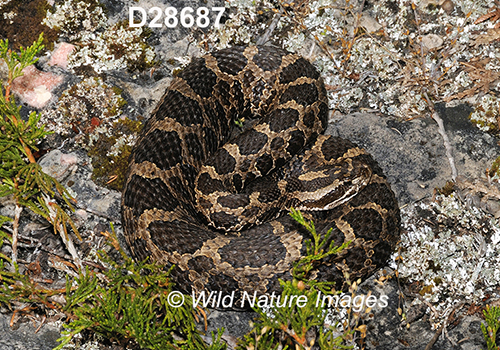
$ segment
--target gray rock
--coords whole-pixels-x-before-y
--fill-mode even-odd
[[[119,221],[120,215],[120,201],[121,195],[119,192],[98,186],[91,180],[92,172],[92,168],[90,158],[82,151],[67,153],[56,149],[46,154],[39,162],[44,172],[56,178],[64,186],[69,190],[77,202],[76,207],[88,212],[99,216],[103,218],[109,218],[115,221]],[[78,213],[84,219],[84,214]]]
[[[64,153],[57,149],[50,152],[43,157],[38,162],[44,172],[49,175],[55,178],[60,182],[70,176],[72,172],[76,171],[78,158],[75,153]]]
[[[443,187],[452,178],[451,168],[446,156],[442,138],[438,131],[438,126],[432,119],[423,117],[407,121],[401,121],[373,114],[363,113],[356,113],[349,115],[334,115],[331,119],[327,133],[337,135],[348,139],[367,149],[379,163],[389,180],[401,206],[432,195],[433,188]],[[463,105],[451,108],[436,107],[443,120],[453,151],[458,174],[474,178],[481,177],[499,153],[500,149],[493,137],[478,130],[468,121],[469,108]]]
[[[250,322],[252,322],[257,315],[256,313],[248,311],[235,311],[227,310],[219,311],[210,309],[208,314],[207,321],[208,326],[206,332],[199,323],[198,328],[201,332],[205,333],[204,340],[211,344],[212,337],[211,336],[212,332],[217,336],[217,330],[221,328],[225,329],[222,339],[228,343],[229,348],[234,348],[236,344],[237,339],[242,337],[251,330]]]
[[[36,327],[27,319],[22,323],[16,323],[15,328],[9,326],[11,315],[0,314],[0,350],[51,350],[58,345],[57,339],[60,338],[59,328],[53,324],[49,323],[44,324],[36,333]]]

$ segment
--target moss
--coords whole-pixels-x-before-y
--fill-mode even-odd
[[[120,97],[115,104],[111,106],[108,113],[109,113],[109,116],[114,116],[118,115],[122,108],[123,107],[127,104],[126,100]],[[113,87],[112,89],[115,94],[115,95],[120,96],[123,90],[120,89],[116,87]]]
[[[140,117],[140,119],[136,121],[126,118],[119,121],[119,122],[125,129],[130,131],[131,133],[138,134],[142,129],[143,125],[142,121],[143,117]]]
[[[130,138],[135,140],[135,138],[142,128],[143,124],[140,120],[135,121],[127,118],[123,118],[114,123],[112,127],[114,131],[114,135],[107,137],[103,135],[97,140],[91,148],[88,154],[92,157],[93,173],[92,177],[93,181],[102,186],[105,186],[115,190],[121,191],[124,185],[125,175],[129,161],[129,158],[132,148],[131,142],[127,142]]]
[[[469,119],[480,129],[494,134],[498,134],[499,130],[499,115],[498,111],[500,106],[500,103],[497,97],[491,94],[487,94],[481,98],[478,102],[474,111],[470,114]]]
[[[481,129],[484,130],[494,133],[498,132],[498,124],[495,123],[490,121],[492,118],[496,118],[496,117],[495,113],[490,110],[483,113],[483,118],[485,119],[471,119],[471,122]],[[479,107],[476,111],[480,111]]]
[[[149,44],[145,41],[151,36],[152,32],[149,28],[143,28],[139,35],[135,37],[131,43],[122,44],[121,46],[114,44],[110,44],[110,51],[114,53],[113,46],[114,45],[116,52],[116,57],[118,58],[128,55],[126,59],[127,64],[127,68],[130,72],[135,71],[143,71],[154,66],[158,62],[151,58],[151,53],[153,50]],[[131,57],[128,53],[130,44],[138,44],[140,54],[138,58]],[[120,21],[113,27],[117,30],[122,29],[131,31],[127,21]]]
[[[496,158],[496,159],[493,163],[489,171],[489,176],[492,177],[497,176],[495,177],[500,178],[500,156]]]
[[[131,152],[131,146],[125,145],[119,148],[121,154],[118,156],[106,156],[102,151],[105,147],[109,147],[109,143],[105,141],[99,140],[89,153],[92,158],[93,170],[92,180],[97,184],[101,186],[105,186],[118,191],[122,190],[124,183],[124,179],[129,157]],[[102,145],[103,147],[98,147]]]
[[[58,32],[41,23],[45,17],[48,8],[50,7],[45,0],[24,1],[22,0],[12,0],[1,8],[2,15],[11,13],[13,15],[8,18],[0,20],[0,37],[8,39],[12,50],[18,50],[21,46],[26,47],[32,45],[38,38],[40,33],[44,32],[44,39],[43,43],[48,50],[53,49],[53,43],[58,39]]]
[[[113,86],[112,88],[113,92],[117,95],[121,95],[123,91],[124,90],[116,86]]]
[[[179,75],[179,74],[183,72],[184,68],[174,68],[172,71],[172,75],[175,77]]]
[[[447,183],[441,188],[436,188],[437,192],[442,195],[448,196],[452,194],[454,191],[454,182],[452,181],[447,181]]]
[[[419,291],[419,294],[423,296],[427,294],[432,294],[433,288],[433,286],[432,285],[428,285],[424,287]]]

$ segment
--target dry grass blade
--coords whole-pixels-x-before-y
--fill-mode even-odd
[[[496,7],[494,7],[491,11],[484,15],[479,17],[474,23],[474,24],[478,24],[486,21],[490,19],[493,22],[497,21],[500,17],[500,9]]]
[[[495,2],[497,6],[494,7],[490,9],[490,11],[486,14],[479,17],[474,23],[474,24],[478,24],[486,21],[497,22],[500,18],[500,8],[498,7],[498,3],[499,2]],[[498,23],[493,27],[496,29],[500,28],[500,23]]]

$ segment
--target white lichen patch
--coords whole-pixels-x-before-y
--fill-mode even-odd
[[[41,123],[45,124],[47,129],[65,135],[76,131],[83,135],[89,134],[91,136],[84,143],[85,147],[91,147],[96,134],[111,134],[109,129],[113,122],[119,118],[121,114],[121,107],[124,103],[124,99],[110,87],[103,83],[102,78],[87,78],[63,92],[54,110],[45,110],[42,114]]]
[[[203,40],[199,42],[200,47],[204,48],[206,43],[209,48],[214,48],[221,49],[229,47],[235,44],[250,44],[252,38],[258,37],[260,32],[264,31],[266,27],[265,23],[257,21],[259,15],[263,14],[264,12],[271,13],[275,7],[269,0],[260,1],[257,6],[255,0],[227,0],[226,5],[228,17],[224,24],[218,28],[214,28],[205,36]]]
[[[141,69],[152,64],[155,57],[154,51],[144,40],[142,27],[131,28],[124,22],[119,22],[109,26],[107,17],[98,1],[82,1],[68,0],[63,3],[55,5],[55,12],[48,12],[43,23],[50,27],[61,31],[64,36],[70,41],[78,41],[76,48],[69,57],[68,67],[74,74],[77,67],[86,66],[92,67],[95,72],[99,74],[105,71],[128,68],[132,70],[137,68]]]
[[[454,304],[461,301],[478,302],[488,294],[493,294],[500,282],[500,225],[497,219],[476,207],[464,205],[453,193],[449,196],[438,195],[435,201],[428,203],[417,203],[402,209],[403,231],[401,238],[401,259],[398,268],[400,277],[404,278],[410,282],[418,282],[420,293],[440,314],[431,314],[437,325]],[[414,303],[420,303],[420,299],[415,299]]]
[[[11,0],[0,0],[0,9],[9,3]]]
[[[13,19],[17,16],[17,13],[15,11],[12,11],[8,12],[4,12],[3,15],[4,20],[11,24],[13,23]]]
[[[474,112],[470,116],[470,120],[479,128],[484,131],[498,131],[499,127],[498,120],[500,108],[499,98],[490,94],[487,94],[479,99],[478,103],[475,107]]]
[[[329,0],[319,0],[315,1],[311,1],[308,8],[303,10],[299,20],[303,26],[309,29],[308,33],[312,37],[318,38],[322,41],[328,40],[331,35],[344,35],[347,33],[345,24],[345,17],[342,16],[342,12]],[[284,41],[285,46],[290,50],[297,51],[302,48],[301,44],[304,44],[308,36],[305,35],[298,27],[297,30],[289,31],[287,36]],[[279,26],[280,29],[291,25],[294,20],[290,17],[286,16]],[[336,5],[342,6],[347,10],[348,8],[343,1],[338,1]]]
[[[80,345],[76,343],[76,339],[74,340],[73,340],[69,343],[64,345],[61,349],[64,350],[73,350],[77,349],[82,350],[98,350],[102,349],[102,343],[96,340],[88,342],[84,342],[86,343]],[[81,336],[81,333],[76,334]]]
[[[122,135],[117,138],[115,143],[111,146],[109,151],[106,154],[106,156],[111,157],[117,157],[121,154],[123,145],[124,146],[133,146],[136,142],[137,138],[137,134],[126,134]]]
[[[69,40],[74,40],[79,38],[87,32],[94,32],[106,25],[107,19],[101,6],[98,1],[84,1],[66,0],[64,3],[55,5],[55,12],[48,11],[45,18],[42,23],[51,28],[60,30],[63,35],[67,36]]]
[[[125,27],[120,23],[107,28],[103,33],[86,33],[82,35],[81,44],[77,50],[71,54],[69,59],[68,68],[73,70],[77,67],[84,66],[91,66],[96,73],[101,73],[104,71],[124,69],[133,66],[137,63],[143,62],[147,65],[152,64],[155,57],[154,51],[149,45],[145,44],[141,36],[143,32],[143,28],[133,28]]]

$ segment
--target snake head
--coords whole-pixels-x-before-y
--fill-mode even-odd
[[[330,210],[348,201],[355,196],[365,187],[369,184],[372,176],[372,169],[366,164],[360,160],[355,158],[347,158],[341,163],[335,166],[329,166],[317,171],[307,172],[299,176],[295,182],[299,182],[300,191],[294,191],[293,195],[295,208],[305,211],[309,211]],[[293,181],[287,179],[289,183]]]

